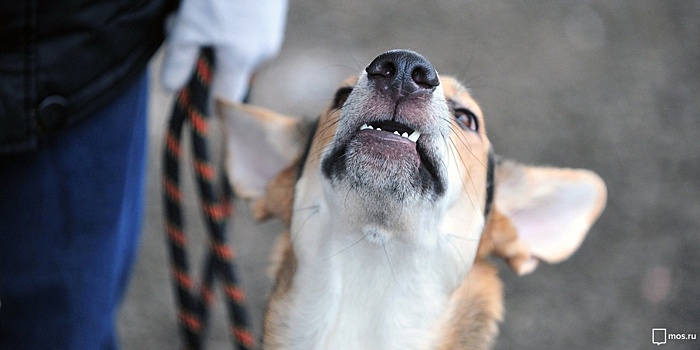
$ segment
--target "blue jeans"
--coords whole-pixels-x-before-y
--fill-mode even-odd
[[[128,281],[137,248],[142,219],[146,153],[148,80],[145,72],[130,88],[101,110],[43,143],[37,152],[0,158],[0,349],[116,349],[115,320],[118,307]]]

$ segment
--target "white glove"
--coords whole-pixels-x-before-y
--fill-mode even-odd
[[[213,80],[213,92],[215,97],[234,102],[240,102],[246,93],[250,77],[258,65],[276,55],[282,46],[287,9],[287,0],[183,0],[172,24],[161,74],[161,82],[167,89],[176,90],[184,85],[192,73],[201,46],[213,46],[216,64]]]

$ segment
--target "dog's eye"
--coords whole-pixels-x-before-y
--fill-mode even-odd
[[[344,87],[337,90],[333,101],[332,109],[337,109],[341,108],[347,99],[350,93],[352,92],[353,88],[351,87]]]
[[[454,116],[457,122],[463,130],[471,130],[477,132],[479,128],[478,123],[478,119],[474,113],[468,109],[462,108],[458,108],[454,110]]]

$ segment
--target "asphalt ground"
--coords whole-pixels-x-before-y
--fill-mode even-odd
[[[336,85],[346,76],[359,73],[377,54],[392,48],[414,49],[429,59],[442,75],[454,75],[467,84],[484,109],[492,142],[498,154],[527,163],[589,168],[601,175],[608,185],[608,206],[574,257],[558,265],[542,264],[532,275],[518,277],[501,265],[501,275],[505,283],[506,317],[495,349],[700,349],[700,341],[670,340],[658,347],[651,342],[652,328],[666,328],[668,334],[700,333],[700,42],[700,1],[457,1],[385,1],[381,2],[292,0],[290,4],[286,40],[280,56],[261,70],[252,94],[253,103],[293,115],[314,117],[329,103]],[[173,99],[156,83],[160,60],[153,60],[152,114],[147,209],[139,258],[118,323],[123,349],[173,349],[181,346],[167,260],[161,187],[162,134]],[[276,222],[253,224],[244,203],[238,203],[235,222],[231,230],[256,335],[260,332],[261,313],[272,282],[266,273],[269,252],[281,226]],[[194,261],[201,259],[204,232],[192,183],[185,180],[189,229]],[[232,349],[222,302],[217,304],[207,342],[210,349]]]

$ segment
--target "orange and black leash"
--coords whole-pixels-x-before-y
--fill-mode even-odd
[[[223,185],[217,188],[214,184],[217,173],[210,160],[207,139],[209,124],[210,87],[214,65],[214,57],[212,48],[203,48],[197,61],[196,68],[188,84],[178,92],[169,123],[165,141],[163,183],[166,211],[166,229],[170,253],[171,271],[176,292],[179,323],[187,349],[202,349],[204,336],[208,325],[209,310],[215,299],[214,285],[217,281],[222,286],[226,302],[230,327],[236,349],[246,350],[255,348],[255,338],[250,330],[247,311],[244,305],[245,295],[238,282],[234,260],[235,254],[226,237],[226,223],[231,214],[232,191],[224,175],[219,177]],[[181,137],[185,123],[189,123],[192,137],[193,165],[202,209],[208,230],[209,246],[202,281],[196,284],[189,270],[187,251],[187,237],[185,233],[182,205],[183,196],[180,185],[180,160],[182,156]]]

